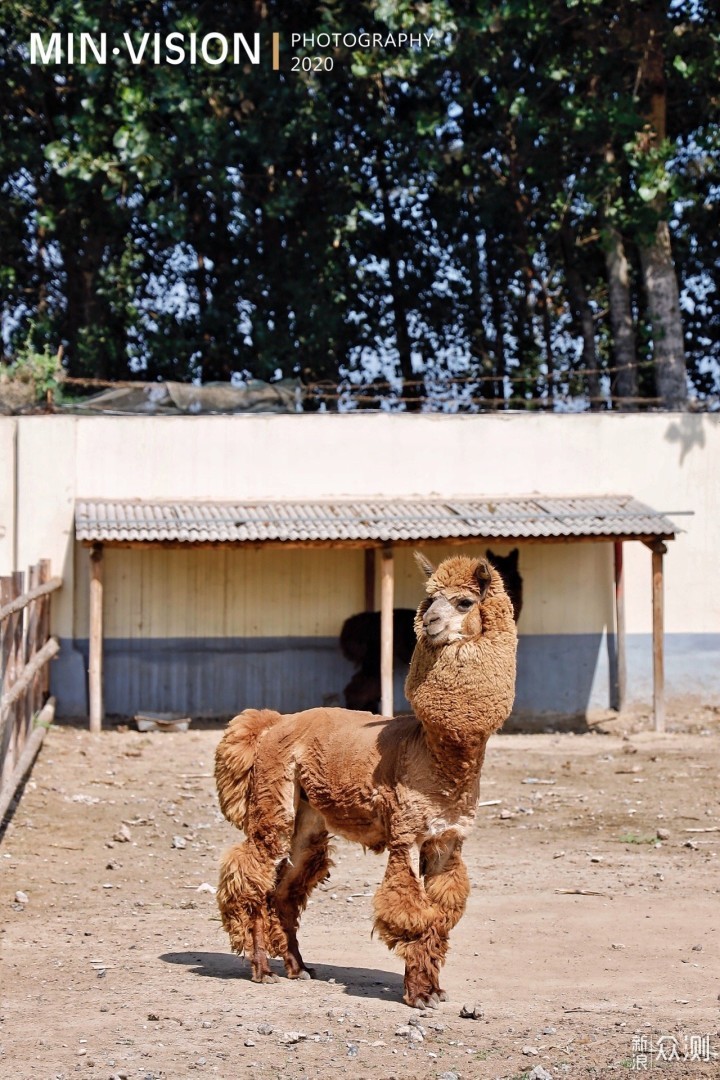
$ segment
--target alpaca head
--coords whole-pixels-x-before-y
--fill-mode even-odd
[[[418,639],[438,647],[470,639],[482,633],[483,626],[482,611],[483,602],[491,591],[503,591],[502,581],[487,559],[456,556],[446,559],[436,569],[421,553],[416,553],[416,560],[428,579],[425,587],[429,597],[420,604],[415,619],[415,630]]]

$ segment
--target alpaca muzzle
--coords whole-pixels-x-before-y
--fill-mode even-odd
[[[464,639],[463,629],[464,615],[460,614],[449,600],[441,595],[434,598],[423,615],[422,620],[423,633],[429,643],[435,645],[443,645]]]

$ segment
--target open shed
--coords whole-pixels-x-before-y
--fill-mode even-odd
[[[530,544],[566,544],[589,543],[611,545],[613,573],[613,632],[615,657],[610,698],[615,708],[623,708],[626,691],[623,543],[636,540],[650,548],[652,584],[653,698],[656,729],[664,728],[663,599],[663,556],[677,529],[669,518],[627,495],[548,497],[534,495],[509,498],[395,499],[223,502],[82,499],[75,506],[76,539],[90,549],[88,662],[90,725],[98,731],[104,718],[103,654],[104,650],[104,555],[107,549],[180,549],[193,552],[208,548],[289,551],[293,549],[352,550],[362,553],[365,608],[374,609],[378,592],[381,615],[382,712],[393,713],[393,673],[392,616],[395,600],[395,555],[399,550],[431,544],[483,546],[494,541]]]

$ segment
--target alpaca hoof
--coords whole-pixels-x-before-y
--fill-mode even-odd
[[[267,985],[277,983],[280,981],[279,977],[275,974],[270,972],[268,973],[262,973],[258,976],[252,975],[252,981],[259,984],[263,984]]]
[[[316,977],[315,969],[302,967],[297,973],[288,973],[288,978],[293,979],[306,980],[310,980]]]
[[[443,1002],[447,1001],[447,994],[445,990],[440,988],[436,991],[436,995],[439,1001],[439,1002]]]
[[[407,1004],[412,1008],[421,1010],[432,1009],[438,1009],[440,999],[436,993],[429,994],[418,994],[414,999],[405,999]]]

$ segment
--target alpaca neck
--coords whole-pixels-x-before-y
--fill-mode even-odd
[[[506,721],[512,708],[515,680],[516,633],[512,619],[498,620],[494,629],[483,616],[483,632],[474,638],[437,648],[421,638],[415,648],[405,688],[406,695],[422,725],[428,749],[439,771],[456,786],[465,786],[474,780],[481,768],[486,739]]]
[[[419,717],[428,751],[436,769],[454,789],[461,790],[470,787],[478,775],[482,766],[489,733],[483,725],[471,722],[474,718],[464,715],[455,715],[450,723],[446,717],[440,719],[434,716],[430,710]]]

